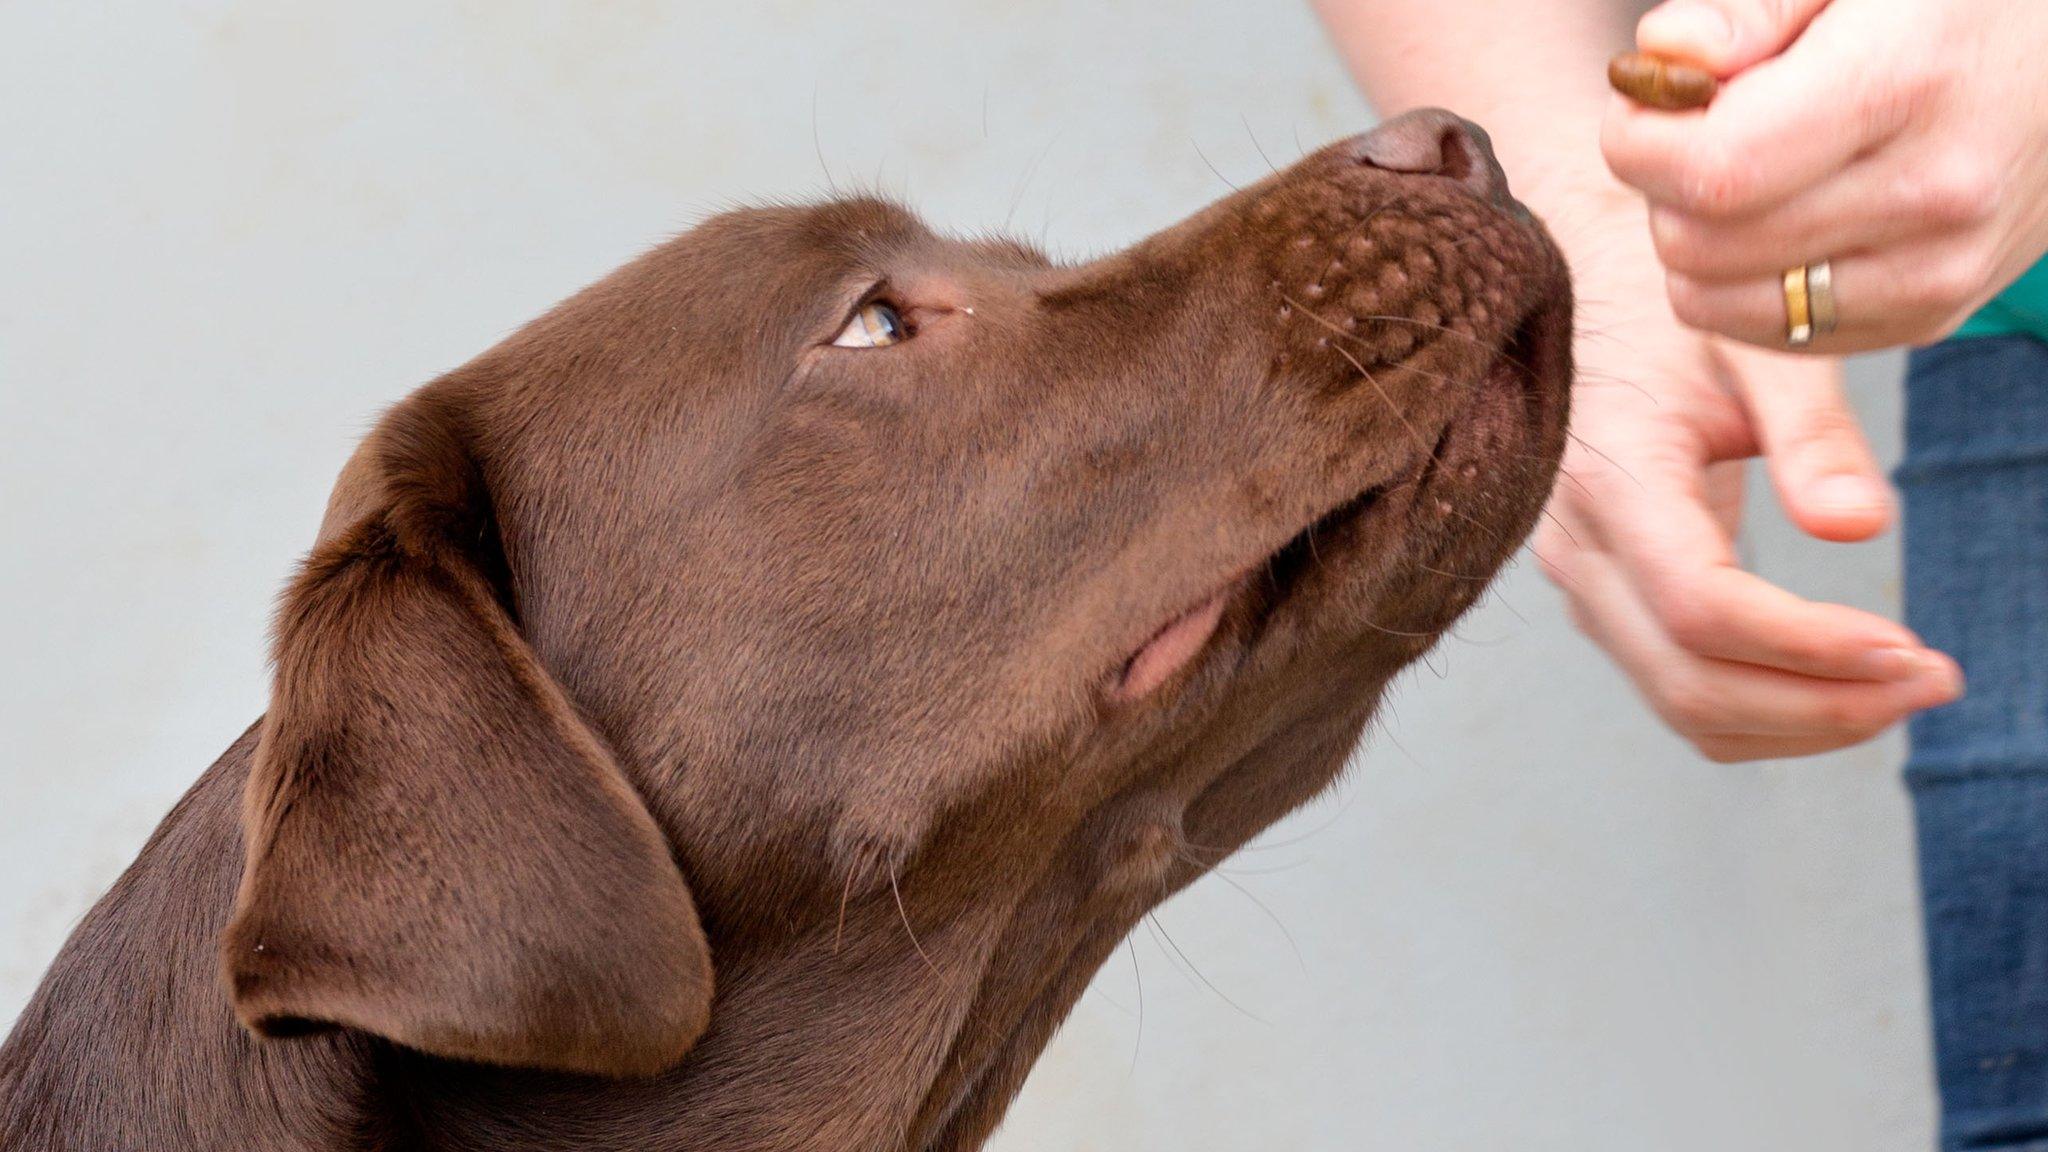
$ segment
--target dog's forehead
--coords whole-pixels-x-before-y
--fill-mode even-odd
[[[678,248],[746,257],[728,266],[759,273],[762,258],[776,260],[786,272],[833,278],[859,274],[881,279],[893,274],[986,271],[1027,273],[1055,267],[1043,252],[1023,241],[994,233],[954,236],[937,231],[908,207],[881,197],[855,195],[811,203],[738,209],[709,219],[679,241]]]

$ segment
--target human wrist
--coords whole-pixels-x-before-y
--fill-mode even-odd
[[[1577,271],[1619,263],[1642,265],[1643,272],[1655,264],[1654,249],[1649,237],[1646,207],[1638,195],[1603,172],[1593,174],[1561,173],[1546,181],[1533,182],[1526,192],[1518,188],[1517,196],[1542,220]]]
[[[1645,206],[1638,195],[1603,171],[1557,172],[1550,181],[1535,183],[1527,192],[1517,189],[1518,196],[1544,223],[1566,257],[1580,301],[1580,315],[1601,314],[1604,324],[1645,317],[1645,310],[1668,319],[1663,270],[1650,237]]]
[[[1582,249],[1608,248],[1620,230],[1646,233],[1645,206],[1639,194],[1618,180],[1606,166],[1598,141],[1599,104],[1595,103],[1577,115],[1532,119],[1524,108],[1489,117],[1482,109],[1473,114],[1490,134],[1513,194],[1543,221],[1568,254],[1577,257]]]

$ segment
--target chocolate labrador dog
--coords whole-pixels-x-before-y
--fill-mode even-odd
[[[1053,1031],[1134,920],[1333,781],[1389,681],[1469,607],[1539,514],[1565,438],[1571,301],[1560,255],[1510,194],[1479,130],[1433,110],[1334,145],[1111,258],[1064,267],[1017,243],[941,238],[900,207],[868,198],[723,214],[628,265],[392,409],[341,473],[315,546],[281,601],[270,710],[208,770],[66,945],[0,1054],[0,1147],[46,1150],[969,1150],[986,1139]]]

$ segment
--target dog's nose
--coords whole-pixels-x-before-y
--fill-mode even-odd
[[[1481,127],[1443,109],[1427,108],[1407,112],[1356,138],[1352,147],[1361,164],[1391,172],[1435,176],[1457,181],[1490,202],[1506,203],[1509,199],[1507,180],[1493,153],[1489,137]]]

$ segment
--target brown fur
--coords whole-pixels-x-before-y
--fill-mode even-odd
[[[271,710],[200,779],[64,949],[0,1055],[0,1146],[13,1150],[974,1149],[991,1131],[1053,1030],[1134,920],[1334,779],[1389,679],[1449,626],[1526,534],[1548,490],[1564,432],[1570,304],[1557,252],[1503,191],[1480,142],[1431,119],[1445,139],[1442,174],[1386,170],[1388,133],[1335,145],[1116,256],[1063,268],[1012,242],[941,239],[899,207],[866,198],[728,213],[628,265],[390,411],[342,473],[316,546],[282,600]],[[1161,626],[1227,587],[1221,623],[1191,662],[1136,699],[1116,690],[1125,665]],[[856,305],[878,291],[903,309],[915,337],[881,350],[828,346]]]

